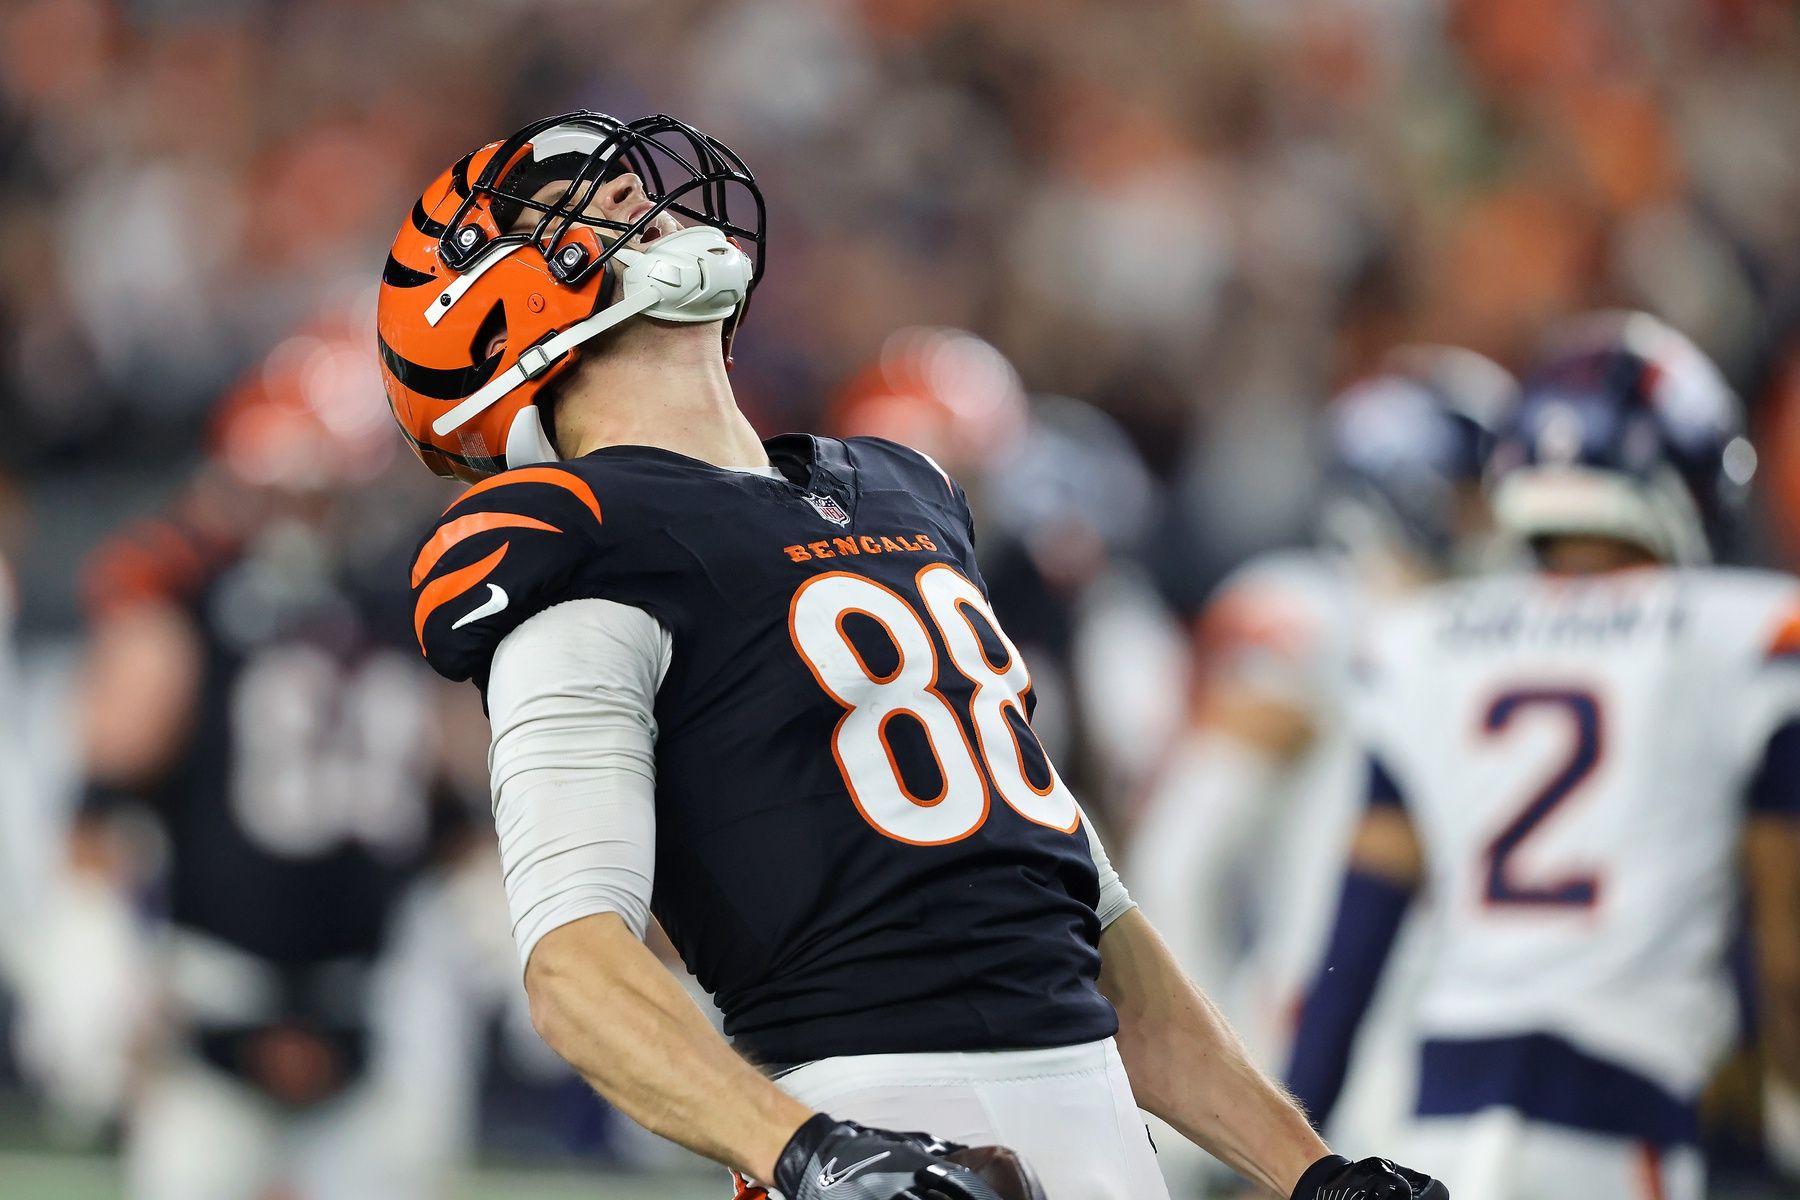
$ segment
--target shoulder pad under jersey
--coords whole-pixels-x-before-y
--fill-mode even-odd
[[[552,605],[581,596],[581,579],[596,557],[602,517],[600,502],[586,478],[564,466],[544,465],[509,470],[473,486],[448,507],[420,548],[412,565],[413,625],[420,649],[434,670],[451,679],[485,678],[497,644],[523,621]]]
[[[900,443],[874,436],[860,436],[843,440],[843,446],[856,465],[865,491],[886,488],[905,491],[929,502],[946,504],[960,522],[973,535],[973,520],[966,494],[958,483],[929,455]]]
[[[879,486],[884,482],[891,486],[923,487],[928,492],[954,491],[954,483],[934,459],[920,451],[889,439],[873,436],[858,436],[842,440],[842,444],[871,484]]]

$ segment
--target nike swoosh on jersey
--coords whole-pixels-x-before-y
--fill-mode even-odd
[[[864,1169],[890,1156],[891,1152],[884,1151],[852,1164],[840,1170],[836,1170],[836,1162],[835,1158],[825,1165],[816,1178],[820,1189],[831,1189],[844,1182]]]
[[[459,629],[475,621],[499,612],[505,609],[509,603],[509,596],[501,586],[489,582],[490,596],[486,601],[457,620],[451,626],[452,630]]]

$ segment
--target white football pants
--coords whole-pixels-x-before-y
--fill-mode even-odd
[[[367,1073],[338,1096],[298,1112],[284,1108],[252,1087],[183,1052],[175,1052],[153,1072],[130,1109],[124,1151],[128,1200],[257,1200],[282,1183],[293,1200],[442,1200],[468,1153],[475,1117],[479,1006],[460,987],[474,973],[450,893],[434,888],[415,894],[396,915],[393,944],[378,970],[369,1013],[370,1057]]]
[[[129,1200],[254,1200],[276,1194],[307,1200],[432,1200],[449,1186],[442,1173],[459,1160],[453,1154],[437,1161],[415,1152],[416,1117],[375,1081],[366,1081],[301,1114],[285,1113],[257,1091],[203,1064],[182,1061],[157,1072],[134,1107],[125,1158]]]
[[[969,1145],[1005,1145],[1025,1156],[1054,1200],[1167,1200],[1168,1195],[1116,1046],[1106,1041],[1042,1050],[977,1053],[893,1054],[831,1058],[806,1065],[778,1078],[779,1085],[802,1102],[833,1117],[898,1131],[920,1131]]]
[[[1526,1120],[1511,1110],[1496,1109],[1465,1117],[1416,1117],[1399,1157],[1403,1164],[1439,1177],[1458,1200],[1704,1200],[1704,1170],[1700,1153],[1692,1146],[1659,1151],[1647,1143]]]

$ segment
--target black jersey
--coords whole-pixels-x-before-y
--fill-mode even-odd
[[[533,614],[572,598],[604,598],[645,610],[670,632],[674,652],[656,701],[658,830],[653,911],[701,983],[716,997],[736,1044],[762,1061],[791,1062],[842,1054],[1003,1049],[1067,1044],[1110,1036],[1117,1018],[1098,990],[1098,878],[1078,807],[1031,732],[1029,674],[994,618],[974,562],[969,514],[960,490],[921,455],[878,439],[833,440],[789,435],[765,443],[782,479],[722,469],[664,450],[619,445],[561,464],[512,470],[476,485],[448,509],[414,564],[415,629],[433,667],[484,686],[498,641]]]
[[[424,861],[434,829],[431,698],[437,682],[420,667],[406,627],[407,595],[396,580],[390,600],[321,565],[307,535],[275,536],[252,552],[176,521],[133,526],[100,550],[88,581],[93,602],[102,609],[149,599],[178,606],[190,619],[201,659],[194,708],[182,742],[163,776],[131,791],[91,788],[89,807],[141,800],[157,815],[169,838],[166,904],[172,925],[211,937],[281,968],[371,958],[380,950],[394,900]]]

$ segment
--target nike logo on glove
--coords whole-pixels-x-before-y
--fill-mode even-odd
[[[890,1156],[891,1151],[885,1151],[850,1165],[840,1171],[836,1169],[835,1157],[823,1166],[817,1178],[818,1186],[822,1189],[831,1189],[844,1182],[864,1169]]]
[[[489,583],[490,597],[483,603],[454,622],[450,628],[459,629],[475,621],[502,611],[508,606],[509,598],[505,590],[496,584]]]

